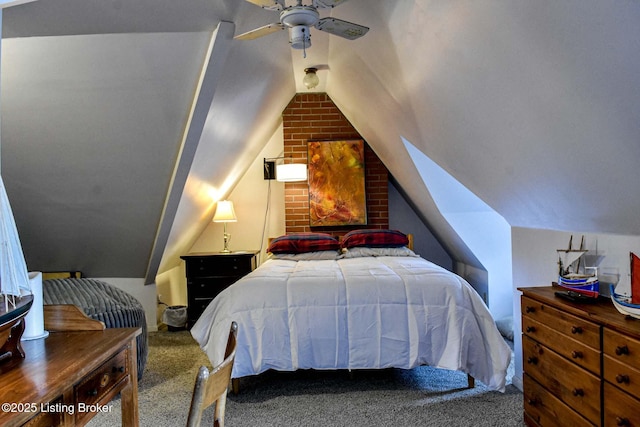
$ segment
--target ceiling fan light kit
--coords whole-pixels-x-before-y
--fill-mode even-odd
[[[303,79],[303,83],[307,89],[312,89],[318,86],[319,82],[319,78],[316,73],[317,72],[317,68],[305,68],[304,73],[305,71],[305,76]]]
[[[269,24],[234,37],[241,40],[249,40],[264,36],[286,28],[290,28],[290,42],[293,49],[305,49],[311,46],[310,32],[308,28],[313,27],[321,31],[350,40],[354,40],[365,35],[370,28],[350,22],[331,17],[319,18],[318,8],[332,8],[348,0],[312,0],[312,5],[302,5],[302,0],[298,0],[296,5],[287,7],[284,0],[246,0],[251,3],[271,11],[280,11],[280,22]]]

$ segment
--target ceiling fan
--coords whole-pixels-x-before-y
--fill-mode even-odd
[[[246,0],[267,10],[280,11],[280,22],[269,24],[233,37],[240,40],[251,40],[288,28],[290,29],[290,44],[293,49],[308,49],[311,45],[309,28],[313,27],[319,30],[351,40],[356,39],[366,34],[370,28],[350,22],[330,17],[320,18],[318,8],[332,8],[348,0],[312,0],[312,5],[302,5],[302,0],[297,0],[297,4],[287,7],[284,0]]]

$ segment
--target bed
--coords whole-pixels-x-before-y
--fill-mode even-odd
[[[462,371],[494,390],[504,391],[511,351],[499,332],[485,304],[473,288],[462,278],[418,256],[407,245],[408,237],[396,230],[357,230],[347,234],[341,242],[321,233],[306,233],[279,237],[268,248],[273,255],[258,268],[223,291],[213,300],[190,331],[215,367],[222,360],[229,326],[233,320],[238,323],[238,345],[232,375],[234,379],[259,374],[268,370],[289,371],[300,369],[344,369],[349,370],[394,368],[409,369],[423,365]]]
[[[140,327],[143,332],[136,338],[138,379],[142,378],[148,355],[148,338],[146,318],[143,306],[136,298],[122,290],[106,282],[94,279],[82,278],[80,272],[55,272],[43,274],[43,301],[44,305],[57,304],[71,304],[77,306],[89,317],[103,322],[106,328],[131,327]]]

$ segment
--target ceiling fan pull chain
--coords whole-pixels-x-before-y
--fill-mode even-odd
[[[310,37],[307,35],[305,35],[305,32],[306,28],[303,28],[303,58],[307,59],[306,58],[306,51],[307,37]]]

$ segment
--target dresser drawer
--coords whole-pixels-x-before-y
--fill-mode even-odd
[[[129,350],[125,348],[102,365],[75,387],[75,398],[76,408],[78,408],[78,404],[83,404],[87,406],[97,404],[124,378],[128,375],[128,366]],[[85,414],[78,411],[75,418],[81,418]]]
[[[596,349],[600,349],[600,326],[596,324],[559,310],[546,304],[534,300],[525,296],[521,297],[521,307],[524,324],[525,318],[529,318],[543,324],[592,348]]]
[[[603,371],[604,369],[603,375],[606,381],[635,396],[640,396],[640,370],[621,362],[606,354],[604,357]]]
[[[554,427],[564,427],[589,426],[593,425],[548,391],[528,375],[523,375],[525,422],[527,426]],[[533,422],[527,422],[527,418],[530,418]]]
[[[604,421],[603,425],[606,427],[615,427],[619,426],[632,427],[640,427],[640,402],[636,399],[628,394],[618,389],[610,384],[604,383]]]
[[[223,255],[225,256],[201,257],[190,257],[186,263],[186,273],[187,277],[208,277],[231,276],[242,276],[250,272],[255,268],[255,257],[251,256],[245,256]]]
[[[618,360],[623,363],[632,364],[636,365],[639,359],[640,361],[640,341],[621,334],[613,330],[604,327],[603,336],[603,352],[612,358]]]
[[[187,314],[189,322],[192,326],[198,319],[214,298],[209,298],[203,297],[201,298],[189,298],[187,310]]]
[[[593,348],[582,342],[566,335],[560,332],[555,329],[537,321],[529,316],[523,316],[522,321],[522,330],[528,336],[550,348],[566,358],[583,367],[596,375],[600,375],[600,357],[601,353],[599,349]]]
[[[64,419],[64,412],[55,412],[52,408],[62,407],[62,397],[61,397],[49,403],[40,405],[44,408],[44,412],[41,412],[33,418],[23,425],[23,427],[50,427],[59,426],[63,425]]]
[[[595,424],[600,424],[600,383],[600,378],[590,373],[551,350],[528,337],[523,335],[523,344],[524,372],[529,375],[550,392],[583,416]]]
[[[229,276],[227,277],[211,279],[213,278],[195,278],[187,280],[189,298],[198,298],[205,297],[212,298],[242,277],[243,276]]]

